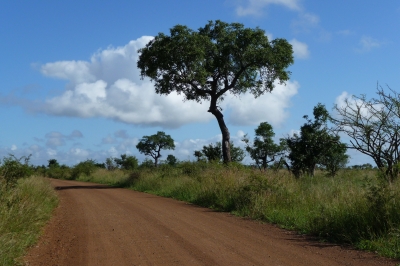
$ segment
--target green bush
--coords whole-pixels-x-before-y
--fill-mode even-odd
[[[98,167],[97,168],[96,163],[94,160],[88,159],[88,160],[81,162],[74,166],[71,171],[70,178],[70,179],[75,180],[77,180],[81,175],[90,176]]]
[[[41,232],[42,228],[51,215],[52,210],[56,207],[58,200],[55,191],[45,179],[37,176],[33,176],[28,178],[18,180],[12,190],[4,187],[0,188],[0,265],[22,265],[21,257],[27,248],[35,243]]]
[[[62,165],[63,166],[55,167],[50,167],[50,168],[46,170],[46,176],[51,178],[60,179],[64,179],[66,180],[71,178],[71,170],[68,166]]]
[[[24,156],[18,159],[13,155],[10,154],[9,156],[3,158],[3,161],[1,166],[1,170],[0,181],[8,188],[14,187],[17,183],[18,179],[30,176],[33,172],[33,168],[29,164],[30,156],[26,157]],[[23,163],[20,161],[24,161]]]
[[[119,165],[121,169],[128,170],[133,170],[138,168],[138,159],[134,156],[123,154],[122,154],[120,159],[118,158],[114,158],[114,162],[118,165]],[[108,168],[112,168],[109,161],[105,163],[108,165]]]

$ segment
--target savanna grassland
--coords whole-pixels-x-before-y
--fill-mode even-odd
[[[367,170],[341,169],[335,177],[331,177],[322,171],[317,171],[314,177],[303,176],[296,178],[288,171],[283,169],[277,170],[268,169],[264,171],[234,163],[227,165],[220,163],[194,162],[179,162],[174,166],[162,164],[157,167],[149,165],[140,166],[132,170],[124,170],[120,169],[108,170],[89,160],[72,167],[63,166],[28,168],[22,163],[16,169],[22,170],[23,177],[12,179],[3,178],[0,193],[0,265],[13,265],[21,263],[21,258],[28,247],[33,245],[40,234],[41,229],[49,218],[58,201],[55,193],[44,176],[48,177],[92,182],[127,188],[171,198],[261,221],[276,224],[283,228],[318,237],[321,241],[325,241],[353,246],[360,249],[375,251],[384,257],[400,259],[400,182],[396,181],[390,184],[374,169]]]

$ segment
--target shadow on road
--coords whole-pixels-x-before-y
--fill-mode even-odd
[[[116,189],[116,187],[113,187],[105,185],[96,185],[82,186],[77,185],[73,186],[57,186],[53,188],[56,190],[60,190],[77,189]]]

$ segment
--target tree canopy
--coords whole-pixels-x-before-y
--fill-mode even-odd
[[[130,170],[136,169],[138,166],[139,165],[138,160],[135,156],[123,154],[119,156],[122,158],[114,158],[114,162],[118,165],[119,165],[121,169]],[[111,170],[110,168],[112,168],[112,165],[109,165],[110,162],[106,161],[106,167]]]
[[[329,114],[324,105],[319,104],[313,109],[314,120],[309,119],[307,115],[303,117],[308,121],[300,128],[300,133],[287,138],[286,139],[287,150],[289,151],[288,158],[291,164],[291,169],[295,176],[297,177],[305,173],[313,177],[317,164],[327,169],[330,175],[335,175],[337,171],[340,167],[344,167],[348,160],[348,156],[346,154],[346,145],[340,142],[340,137],[329,130],[327,124],[329,118]]]
[[[215,161],[220,162],[222,158],[223,160],[222,151],[222,144],[221,142],[217,142],[214,144],[204,145],[201,151],[195,151],[193,156],[197,157],[198,162],[199,161],[205,158],[210,162]],[[235,146],[233,142],[230,142],[231,160],[231,161],[236,162],[240,162],[244,159],[245,155],[243,150],[239,147]]]
[[[280,145],[274,143],[273,138],[275,134],[271,125],[266,122],[262,122],[255,130],[255,137],[253,143],[251,143],[247,136],[247,134],[243,137],[242,141],[246,142],[246,150],[249,154],[251,158],[255,161],[256,165],[261,169],[261,166],[265,170],[270,162],[275,161],[277,155],[281,152],[282,148]]]
[[[223,99],[227,92],[237,95],[249,92],[256,97],[273,90],[275,81],[284,82],[289,79],[290,72],[285,69],[293,63],[293,53],[292,46],[284,39],[269,40],[264,30],[247,28],[239,23],[225,23],[218,20],[210,22],[196,31],[182,25],[177,25],[170,30],[170,35],[160,33],[143,48],[139,50],[140,55],[137,65],[141,72],[142,78],[149,77],[155,84],[156,93],[169,95],[173,91],[184,95],[185,100],[193,100],[198,102],[209,101],[210,105],[208,111],[216,117],[222,134],[222,149],[224,162],[231,162],[230,144],[230,134],[223,118],[222,110],[218,105]]]
[[[150,136],[143,136],[143,137],[136,146],[140,153],[142,153],[147,156],[151,156],[154,160],[154,164],[156,167],[158,163],[158,159],[162,156],[161,154],[161,150],[167,150],[165,149],[171,150],[175,149],[174,141],[171,137],[170,135],[165,134],[165,132],[159,131],[155,134]]]

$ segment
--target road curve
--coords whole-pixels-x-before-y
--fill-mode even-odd
[[[37,245],[31,248],[25,259],[26,265],[188,265],[328,265],[397,265],[392,261],[377,257],[372,253],[362,252],[338,246],[321,243],[274,226],[236,217],[229,214],[216,212],[182,202],[124,189],[112,188],[102,185],[72,181],[50,180],[60,196],[60,205],[55,211],[53,217],[46,227],[43,235]]]

